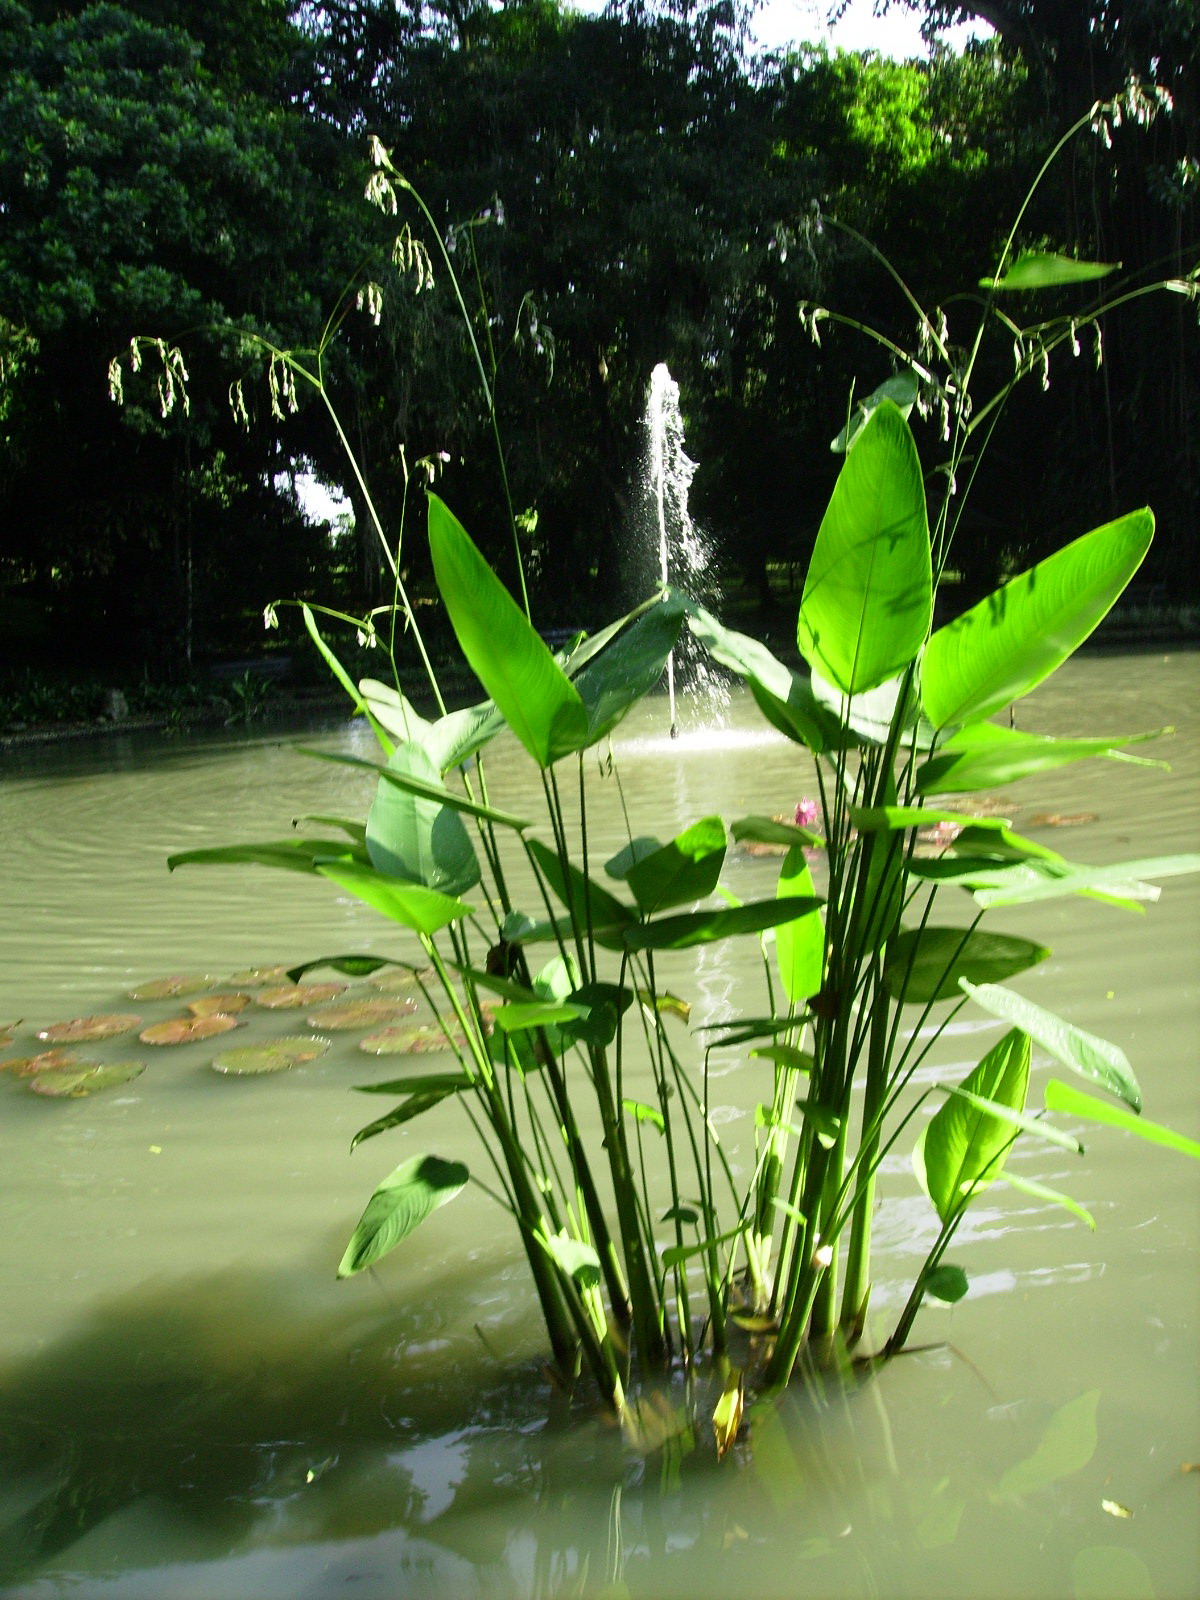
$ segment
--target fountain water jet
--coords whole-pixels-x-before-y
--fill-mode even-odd
[[[652,371],[644,422],[646,440],[642,476],[643,509],[641,535],[628,565],[630,578],[642,590],[656,580],[664,585],[672,581],[698,599],[712,600],[711,548],[692,520],[687,497],[697,464],[686,455],[678,385],[663,362]],[[692,700],[703,704],[705,721],[719,720],[728,706],[728,689],[706,661],[692,649],[686,636],[668,659],[667,672],[671,737],[678,735],[676,678]]]

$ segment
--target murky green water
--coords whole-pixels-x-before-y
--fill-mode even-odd
[[[42,1100],[0,1075],[0,1595],[137,1597],[705,1596],[1190,1597],[1200,1592],[1200,1475],[1181,1468],[1200,1459],[1200,1167],[1113,1133],[1091,1132],[1084,1163],[1038,1146],[1014,1157],[1032,1177],[1069,1190],[1096,1214],[1098,1232],[1010,1192],[992,1191],[954,1252],[973,1280],[966,1302],[921,1314],[912,1353],[860,1388],[818,1383],[755,1415],[748,1442],[717,1468],[706,1451],[634,1457],[584,1400],[569,1406],[543,1378],[539,1329],[507,1220],[469,1192],[439,1213],[375,1274],[337,1285],[333,1267],[375,1181],[407,1154],[426,1147],[472,1160],[471,1134],[449,1108],[347,1155],[350,1137],[380,1106],[349,1087],[395,1074],[342,1041],[325,1059],[271,1078],[226,1079],[207,1066],[221,1040],[152,1053],[146,1073],[126,1088],[75,1103]],[[23,1015],[31,1026],[117,1006],[130,983],[172,972],[233,970],[347,950],[401,953],[386,924],[324,883],[258,869],[165,870],[170,850],[286,833],[294,816],[364,811],[370,780],[302,756],[276,736],[207,746],[126,743],[1,759],[0,1022]],[[1183,652],[1074,662],[1022,709],[1023,726],[1050,732],[1122,731],[1175,722],[1171,775],[1105,762],[1070,768],[1007,792],[1022,829],[1088,862],[1198,848],[1200,659]],[[1023,991],[1123,1045],[1139,1071],[1149,1115],[1200,1135],[1200,884],[1177,878],[1144,920],[1078,900],[1008,914],[995,924],[1042,937],[1055,957],[1021,980]],[[652,711],[625,729],[622,776],[639,831],[664,831],[707,812],[787,811],[810,785],[793,749],[763,733],[664,741]],[[884,1335],[933,1229],[903,1156],[889,1167],[878,1233],[877,1333]],[[753,967],[733,945],[682,959],[671,978],[703,1023],[753,1000]],[[723,1129],[733,1148],[761,1087],[732,1062],[719,1082]],[[770,891],[772,862],[734,856],[725,880],[743,898]],[[949,1049],[966,1069],[993,1036],[992,1024],[964,1016]],[[615,786],[599,787],[596,854],[621,836]],[[492,764],[493,800],[519,812],[537,797]],[[367,750],[361,732],[341,727],[315,736],[327,747]]]

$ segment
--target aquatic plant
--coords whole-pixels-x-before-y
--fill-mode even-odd
[[[1014,250],[1015,228],[982,297],[978,331],[960,351],[940,315],[918,311],[918,350],[890,345],[900,370],[852,412],[833,446],[846,456],[812,553],[798,615],[799,672],[670,586],[601,632],[553,654],[442,499],[427,492],[427,535],[438,595],[484,701],[447,711],[403,584],[399,552],[376,523],[396,582],[384,646],[412,644],[428,675],[438,714],[423,717],[399,684],[349,678],[307,605],[302,614],[316,646],[380,741],[380,760],[311,751],[378,777],[368,818],[320,818],[321,835],[179,853],[170,863],[253,863],[318,874],[406,930],[393,960],[335,953],[291,971],[412,969],[455,1056],[455,1067],[363,1086],[393,1103],[355,1137],[355,1146],[455,1102],[480,1134],[489,1171],[434,1152],[411,1154],[376,1187],[338,1267],[347,1278],[374,1264],[471,1181],[514,1218],[560,1373],[568,1379],[583,1361],[635,1437],[653,1431],[631,1383],[714,1359],[718,1453],[737,1435],[744,1389],[785,1385],[803,1352],[854,1349],[866,1329],[877,1180],[885,1157],[916,1129],[913,1162],[941,1226],[880,1358],[903,1349],[924,1296],[960,1299],[968,1279],[945,1255],[970,1203],[998,1179],[1093,1222],[1079,1203],[1013,1172],[1006,1161],[1017,1137],[1082,1151],[1075,1134],[1049,1116],[1097,1120],[1198,1158],[1200,1144],[1144,1119],[1135,1073],[1119,1049],[1028,1001],[1006,983],[1050,954],[1041,943],[981,927],[987,910],[1076,894],[1139,913],[1164,876],[1200,868],[1200,856],[1083,866],[973,810],[969,796],[1085,758],[1146,761],[1127,749],[1153,733],[1047,738],[992,720],[1050,676],[1095,629],[1138,569],[1153,536],[1152,513],[1138,509],[1078,538],[943,627],[933,629],[934,600],[962,508],[956,479],[972,471],[1012,387],[1102,315],[1105,305],[1019,327],[1001,299],[1105,279],[1110,267]],[[626,847],[600,864],[590,841],[588,755],[656,683],[683,626],[747,684],[767,720],[814,761],[820,808],[798,819],[701,817],[666,842],[629,829]],[[701,1044],[683,1035],[689,1004],[662,983],[660,957],[735,936],[763,942],[763,1003]],[[739,1047],[771,1068],[772,1096],[754,1111],[755,1153],[749,1178],[740,1178],[710,1117],[710,1052]],[[970,1002],[1008,1028],[959,1084],[917,1078],[948,1024]],[[534,767],[545,806],[539,818],[509,811],[489,787],[483,753],[507,729]],[[730,840],[784,850],[775,895],[738,905],[719,885]],[[937,410],[947,442],[946,491],[932,528],[909,411]],[[971,384],[983,337],[998,325],[1016,338],[1018,357],[1006,388],[976,407]],[[270,350],[274,393],[303,378],[337,418],[319,363]],[[1034,1046],[1111,1099],[1050,1078],[1038,1108],[1028,1100]],[[376,144],[375,196],[412,192]],[[945,898],[967,896],[966,921],[941,916]],[[343,621],[380,638],[380,615]],[[484,355],[474,346],[494,423]]]

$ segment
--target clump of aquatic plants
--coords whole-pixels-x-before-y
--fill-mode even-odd
[[[380,759],[323,755],[378,776],[368,818],[324,818],[320,834],[182,853],[171,862],[250,863],[315,873],[366,902],[403,930],[393,961],[335,953],[292,971],[418,969],[454,1065],[362,1086],[391,1102],[354,1140],[371,1141],[451,1103],[464,1111],[482,1143],[483,1167],[441,1150],[410,1154],[377,1187],[338,1267],[345,1278],[370,1267],[471,1182],[486,1190],[516,1223],[559,1372],[568,1378],[586,1361],[603,1395],[635,1431],[648,1421],[629,1382],[714,1366],[718,1451],[737,1433],[744,1389],[785,1385],[803,1354],[855,1348],[866,1330],[877,1183],[885,1157],[905,1143],[941,1226],[880,1356],[902,1350],[924,1297],[961,1298],[967,1275],[945,1257],[968,1206],[998,1179],[1093,1221],[1075,1201],[1013,1172],[1006,1161],[1018,1137],[1082,1151],[1067,1123],[1106,1122],[1196,1158],[1200,1144],[1142,1118],[1137,1078],[1121,1050],[1036,1005],[1007,984],[1050,954],[1044,945],[982,926],[989,909],[1078,894],[1139,914],[1163,877],[1200,866],[1195,856],[1099,867],[1075,863],[972,807],[971,796],[1085,758],[1145,761],[1127,748],[1154,734],[1118,732],[1062,740],[1024,733],[999,716],[1048,678],[1095,629],[1138,569],[1153,536],[1152,513],[1138,509],[1076,539],[944,627],[933,628],[934,600],[962,507],[956,480],[979,458],[1012,386],[1103,314],[1105,303],[1020,325],[1007,306],[1104,279],[1109,267],[1015,250],[1016,227],[981,295],[976,333],[956,345],[941,315],[918,312],[916,353],[891,345],[898,371],[853,411],[834,444],[846,457],[814,546],[798,614],[799,671],[669,587],[602,632],[554,655],[440,497],[427,494],[427,536],[439,598],[484,700],[448,710],[402,583],[399,552],[377,523],[397,589],[382,631],[377,614],[356,624],[423,662],[438,711],[427,719],[394,681],[351,681],[305,606],[310,635],[379,740]],[[819,789],[815,816],[698,818],[667,841],[629,830],[625,848],[600,862],[589,834],[589,774],[617,724],[655,685],[684,626],[747,684],[769,724],[798,745]],[[763,997],[704,1042],[687,1035],[688,1004],[661,981],[664,955],[733,937],[762,943]],[[771,1097],[744,1110],[754,1143],[748,1174],[729,1155],[709,1114],[710,1049],[739,1049],[770,1068]],[[917,1079],[951,1020],[970,1003],[1007,1026],[962,1082]],[[489,785],[484,752],[506,730],[534,768],[544,803],[537,816],[511,811]],[[775,894],[739,905],[720,885],[730,841],[783,850]],[[942,415],[947,493],[931,529],[910,410]],[[976,409],[971,382],[984,335],[1000,323],[1019,355],[1008,387]],[[311,383],[336,419],[319,363],[271,350],[271,375]],[[1034,1047],[1088,1086],[1050,1077],[1040,1107],[1029,1100]],[[413,194],[377,144],[375,194]],[[474,344],[493,421],[486,361]],[[1170,287],[1195,295],[1196,274]]]

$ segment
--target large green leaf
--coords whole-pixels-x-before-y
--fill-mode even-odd
[[[1050,950],[1027,939],[982,931],[929,926],[900,933],[888,943],[883,976],[885,988],[892,997],[908,1004],[960,998],[959,980],[964,977],[975,983],[988,983],[1018,974],[1050,956]]]
[[[422,885],[403,883],[368,868],[347,862],[317,867],[320,873],[392,920],[428,937],[450,923],[470,915],[472,908],[461,900]]]
[[[644,612],[612,641],[595,660],[591,661],[573,680],[586,711],[588,722],[588,744],[595,743],[608,734],[640,699],[658,682],[670,653],[675,647],[684,619],[684,611],[677,596],[671,596]]]
[[[819,899],[796,897],[691,913],[655,920],[625,929],[622,942],[630,949],[683,949],[746,933],[757,933],[804,916],[822,903]]]
[[[998,1175],[1017,1132],[1010,1124],[961,1096],[951,1094],[923,1131],[912,1159],[919,1178],[944,1223]],[[1013,1029],[1002,1037],[963,1081],[962,1088],[971,1094],[1020,1112],[1024,1108],[1031,1060],[1030,1040],[1020,1029]]]
[[[298,752],[308,756],[377,773],[383,780],[403,790],[421,796],[465,814],[475,816],[501,826],[520,831],[532,826],[531,822],[500,810],[471,801],[466,796],[446,789],[440,781],[429,782],[412,774],[401,772],[386,764],[340,753],[297,746]]]
[[[319,863],[343,859],[365,863],[366,851],[347,844],[345,840],[292,838],[288,839],[200,849],[175,853],[167,858],[167,866],[171,870],[186,864],[214,864],[259,865],[309,873],[317,872]]]
[[[830,448],[833,453],[844,454],[854,443],[870,415],[885,399],[895,404],[906,421],[918,397],[919,386],[916,378],[910,371],[896,375],[886,380],[864,399],[856,403],[848,421],[831,442]]]
[[[622,927],[636,921],[634,912],[571,863],[565,873],[557,853],[540,840],[528,840],[527,845],[530,854],[554,892],[569,911],[577,928]]]
[[[776,960],[782,986],[789,1003],[799,1004],[819,992],[824,974],[824,924],[820,909],[813,909],[797,920],[780,924],[775,929]],[[816,898],[813,880],[802,846],[793,843],[784,859],[776,889],[777,898]]]
[[[479,883],[481,874],[475,851],[459,813],[446,805],[381,778],[367,820],[367,846],[372,865],[385,875],[420,884],[448,895],[459,895]],[[423,749],[415,743],[400,743],[387,763],[391,772],[418,779],[436,790],[442,788],[438,770]]]
[[[421,742],[434,765],[442,774],[462,764],[488,744],[504,728],[504,719],[491,700],[449,713],[430,725]]]
[[[625,880],[642,913],[650,915],[667,908],[703,899],[715,888],[724,861],[727,845],[724,824],[718,816],[708,816],[691,825],[666,845],[635,860],[624,873]]]
[[[428,497],[428,534],[436,582],[465,658],[514,733],[539,766],[544,768],[563,756],[584,747],[589,737],[588,716],[580,697],[534,629],[470,539],[465,530],[440,499],[431,493]]]
[[[1078,1090],[1056,1079],[1050,1079],[1044,1087],[1044,1100],[1047,1110],[1084,1118],[1091,1121],[1122,1129],[1147,1142],[1171,1149],[1200,1161],[1200,1143],[1161,1124],[1149,1121]]]
[[[1120,747],[1150,740],[1174,731],[1169,727],[1137,735],[1083,738],[1054,738],[988,723],[964,727],[939,746],[937,753],[918,768],[915,782],[919,793],[967,793],[1004,784],[1095,756],[1163,767],[1163,763],[1127,755]]]
[[[1019,255],[999,277],[986,277],[979,280],[981,288],[1013,292],[1026,292],[1098,280],[1116,271],[1119,264],[1084,261],[1049,252],[1028,251]]]
[[[1141,1094],[1131,1066],[1119,1047],[1072,1025],[1008,989],[992,984],[974,985],[964,978],[960,986],[978,1004],[993,1015],[1022,1029],[1042,1048],[1083,1077],[1099,1084],[1122,1100],[1136,1112],[1141,1110]]]
[[[398,744],[413,741],[423,743],[431,724],[419,714],[405,695],[393,686],[371,678],[359,680],[359,693],[370,715]]]
[[[925,644],[932,613],[931,553],[921,469],[910,430],[894,403],[883,401],[873,412],[847,455],[817,537],[802,596],[797,635],[800,652],[812,668],[845,694],[864,693],[905,670]]]
[[[356,1274],[374,1263],[404,1239],[433,1211],[456,1196],[469,1180],[469,1172],[465,1165],[428,1155],[418,1155],[401,1164],[375,1190],[339,1264],[337,1276],[343,1278]]]
[[[359,1130],[351,1141],[351,1152],[366,1140],[410,1121],[435,1107],[451,1096],[473,1086],[473,1081],[466,1074],[439,1074],[440,1082],[433,1075],[408,1085],[391,1084],[386,1087],[392,1092],[406,1092],[406,1098],[388,1113]],[[386,1086],[356,1086],[360,1088],[381,1089]]]
[[[818,700],[809,683],[777,659],[767,647],[754,638],[725,627],[705,609],[693,604],[688,613],[689,629],[714,659],[747,682],[764,716],[785,736],[817,753],[835,749],[847,743],[847,734],[836,715]]]
[[[1153,538],[1154,517],[1146,508],[1091,531],[1015,578],[930,637],[921,663],[921,700],[927,717],[936,728],[981,721],[1028,693],[1054,671],[1099,624],[1139,567]]]

